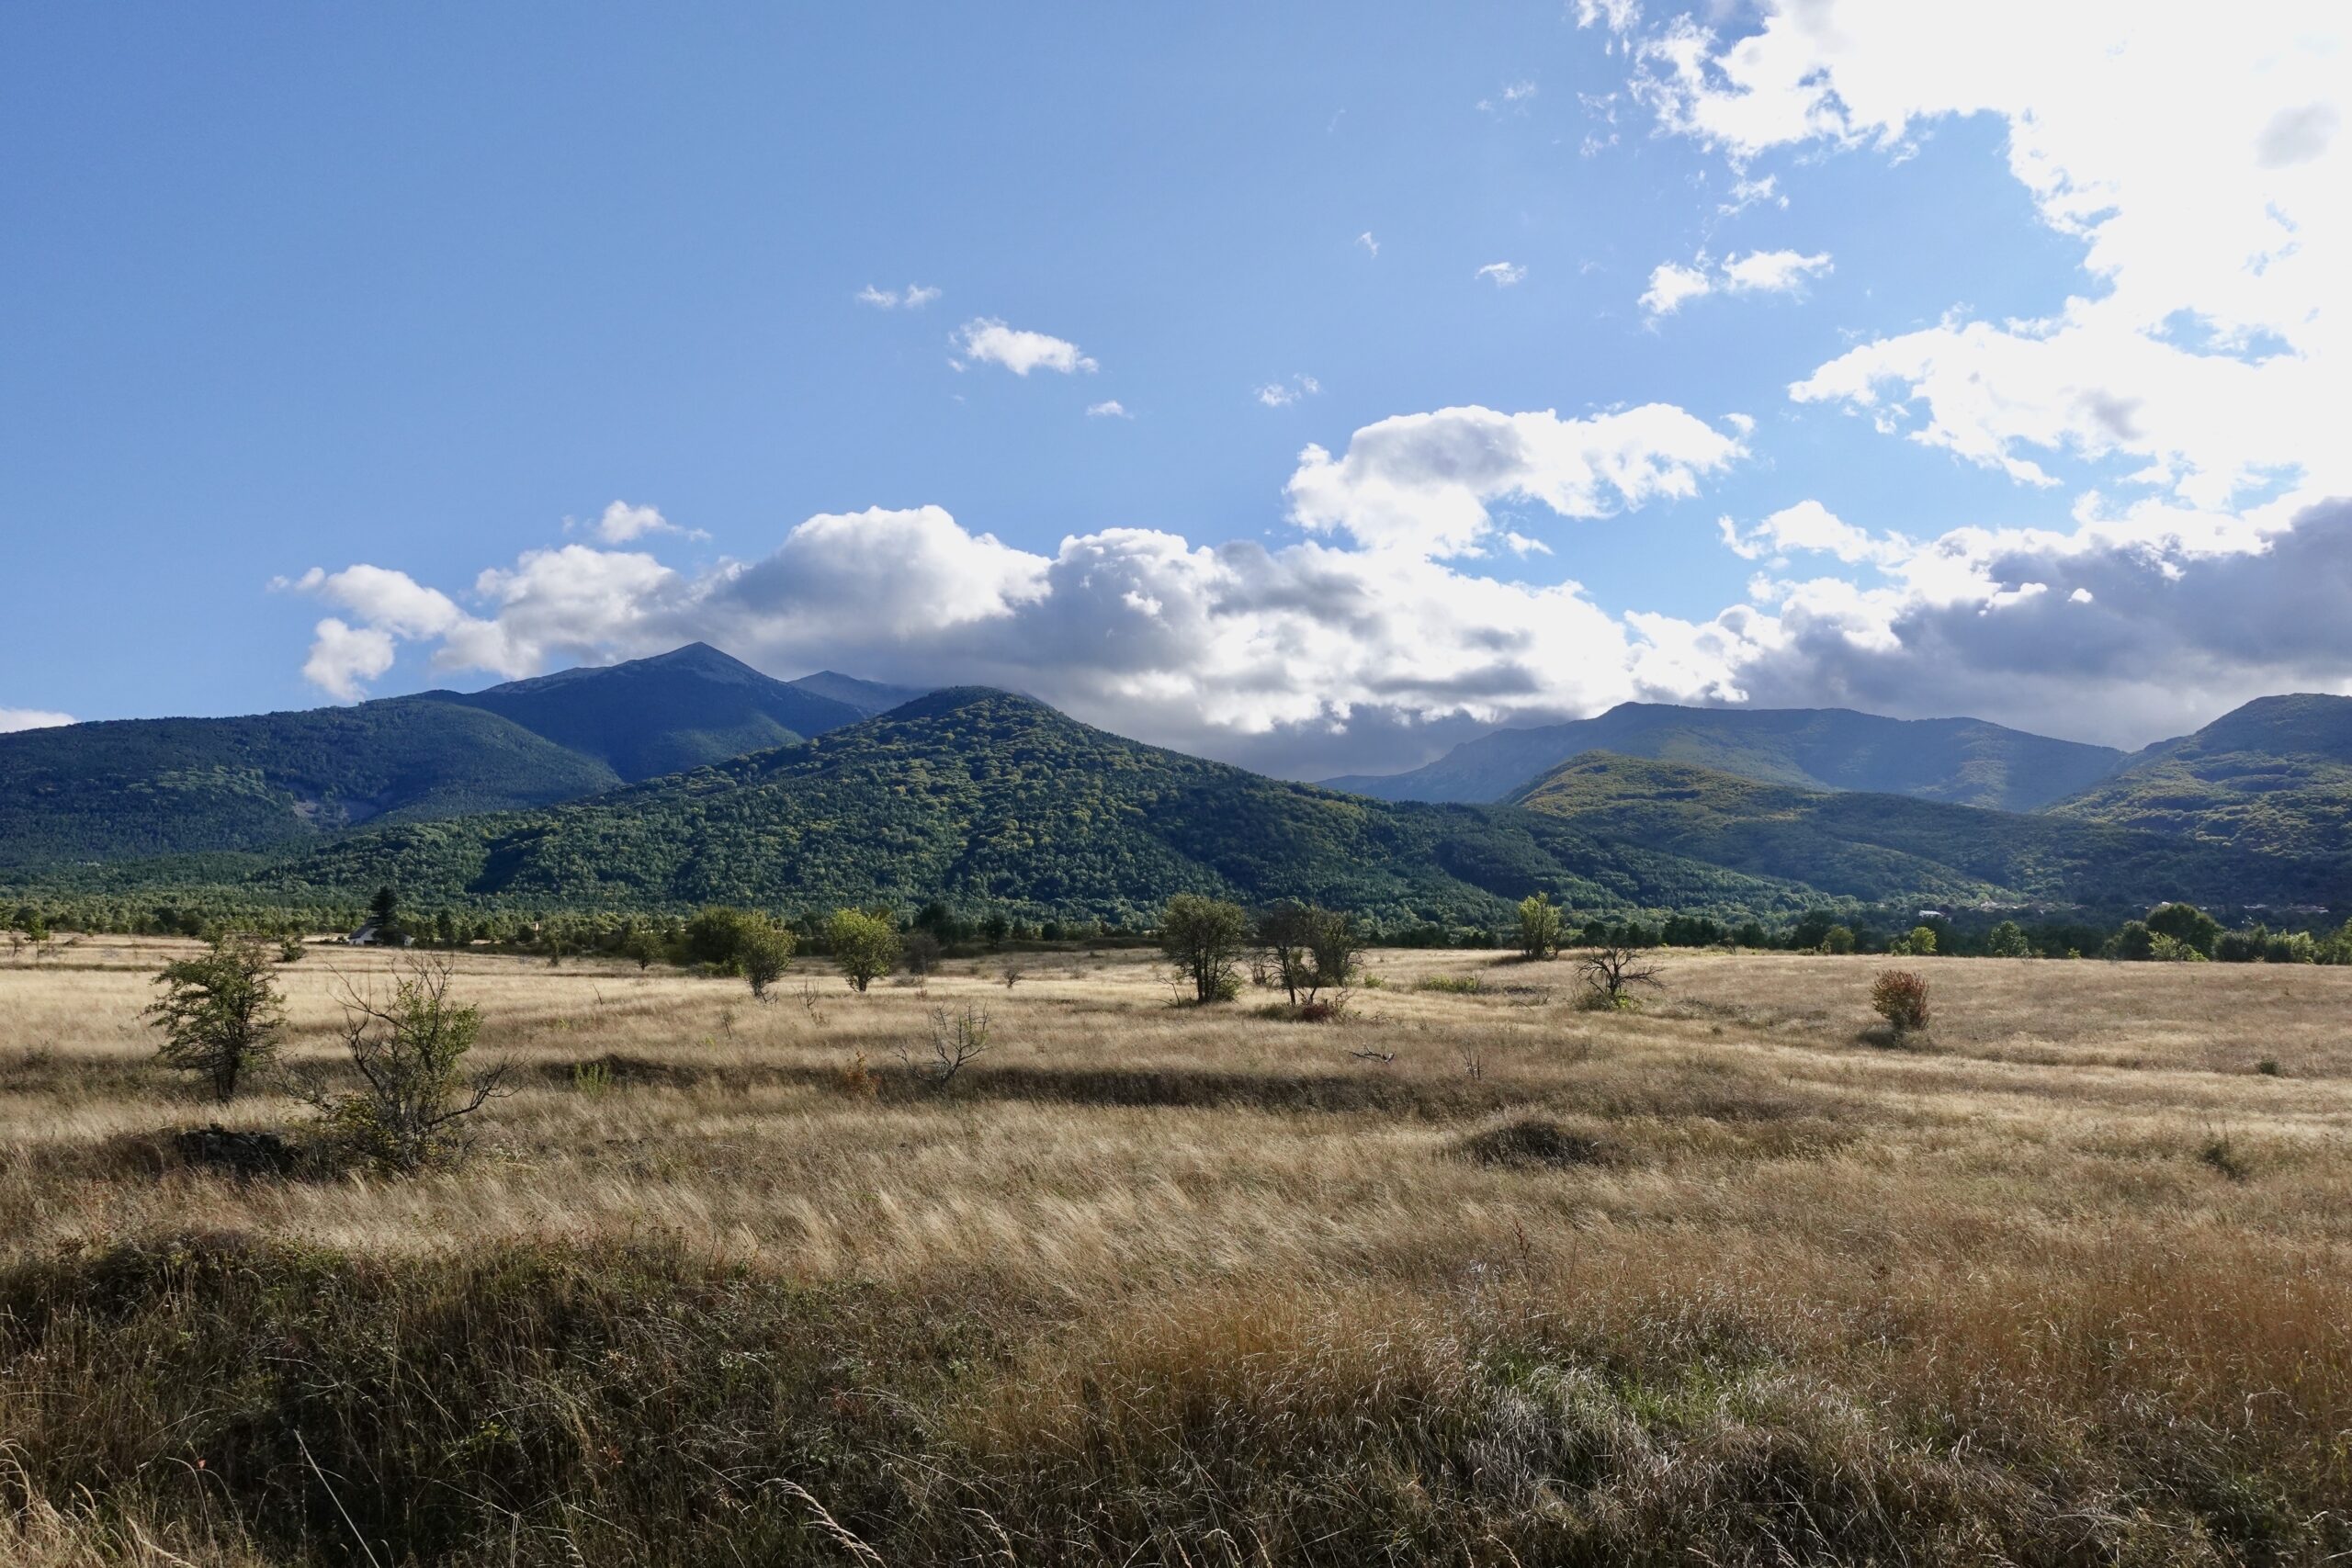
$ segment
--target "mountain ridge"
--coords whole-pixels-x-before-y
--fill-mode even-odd
[[[1493,730],[1420,767],[1387,776],[1350,775],[1325,781],[1327,786],[1388,799],[1498,801],[1568,759],[1594,750],[1674,761],[1792,786],[1904,795],[1950,803],[2023,811],[2074,795],[2111,773],[2124,759],[2120,750],[2030,734],[1973,718],[1896,719],[1840,708],[1752,709],[1624,703],[1593,717],[1556,725]]]

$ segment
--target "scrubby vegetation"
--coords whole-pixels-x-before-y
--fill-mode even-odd
[[[68,962],[0,966],[0,1561],[38,1564],[525,1564],[813,1562],[1771,1562],[1787,1561],[2318,1562],[2352,1549],[2344,1432],[2352,1421],[2352,1267],[2344,1248],[2346,971],[1918,960],[1939,1000],[1934,1056],[1855,1051],[1874,966],[1797,954],[1678,953],[1668,994],[1642,1013],[1584,1013],[1500,950],[1372,953],[1363,1007],[1327,1030],[1170,1001],[1158,953],[1042,956],[1010,992],[985,953],[946,958],[921,991],[881,985],[816,1009],[743,1007],[742,981],[691,968],[459,954],[453,974],[510,1093],[483,1106],[476,1160],[409,1178],[295,1169],[267,1138],[301,1111],[277,1093],[240,1094],[218,1129],[193,1128],[139,1017],[153,970],[199,951],[153,938],[85,941]],[[288,1066],[345,1071],[334,976],[312,964],[285,969]],[[380,998],[412,956],[351,951],[334,962]]]

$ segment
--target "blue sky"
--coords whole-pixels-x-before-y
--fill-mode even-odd
[[[92,717],[234,712],[490,680],[705,636],[782,675],[828,664],[895,679],[998,678],[1125,730],[1290,772],[1408,764],[1449,738],[1641,696],[1981,712],[2063,732],[2139,739],[2278,682],[2340,685],[2352,659],[2334,644],[2213,651],[2164,680],[2122,670],[2117,629],[2024,623],[2101,576],[2155,556],[2235,570],[2340,488],[2292,430],[2199,446],[2209,380],[2243,359],[2173,354],[2178,398],[2082,389],[2118,353],[2091,334],[2051,372],[2069,301],[2121,297],[2284,334],[2299,386],[2341,370],[2335,299],[2306,288],[2246,304],[2242,276],[2145,277],[2165,214],[2148,177],[2088,129],[2054,147],[2068,189],[2037,188],[2010,158],[2038,94],[2114,95],[2110,116],[2159,115],[2154,80],[2074,83],[1917,41],[1847,5],[1859,45],[1808,76],[1770,57],[1811,46],[1770,9],[1695,17],[1550,4],[1479,6],[974,7],[14,7],[0,16],[0,525],[8,538],[0,709]],[[1609,484],[1564,513],[1540,474],[1476,490],[1485,530],[1466,549],[1372,536],[1353,509],[1389,504],[1351,479],[1310,530],[1292,485],[1310,442],[1341,460],[1379,423],[1466,408],[1578,423],[1651,404],[1695,422],[1640,436],[1679,463],[1713,436],[1736,446],[1640,494]],[[2343,58],[2324,38],[2282,98],[2273,66],[2245,92],[2307,249],[2334,241]],[[2026,682],[1935,616],[2010,611],[2037,659],[2117,666],[2113,693]],[[1016,374],[955,346],[971,322],[1056,338],[1095,368]],[[1917,552],[1810,549],[1756,529],[1801,502]],[[2122,6],[2041,46],[2083,67],[2145,21]],[[1767,111],[1841,72],[1828,132]],[[1641,303],[1668,265],[1714,285],[1666,314]],[[1770,287],[1727,288],[1727,263],[1819,257]],[[665,530],[599,537],[613,502],[659,510]],[[1117,576],[1119,623],[1079,612],[1079,583]],[[1419,470],[1405,482],[1420,517],[1461,500]],[[1804,399],[1790,390],[1856,352],[1880,357]],[[2068,192],[2105,181],[2120,204],[2085,218]],[[361,642],[316,654],[324,616]],[[1108,536],[1116,568],[1064,546]],[[2336,26],[2314,6],[2279,36]]]

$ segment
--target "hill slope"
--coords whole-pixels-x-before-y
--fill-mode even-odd
[[[2052,817],[2137,829],[2281,856],[2336,857],[2352,849],[2352,698],[2305,694],[2262,698],[2245,705],[2191,735],[2165,741],[2132,755],[2116,775],[2050,808]]]
[[[1571,761],[1512,796],[1514,804],[1571,822],[1598,840],[1637,845],[1750,874],[1804,883],[1826,894],[1870,901],[2047,902],[2140,908],[2171,897],[2221,905],[2281,900],[2325,902],[2352,896],[2345,857],[2277,856],[2104,823],[2002,812],[1890,795],[1794,789],[1689,765],[1595,752]]]
[[[659,656],[608,666],[578,668],[467,694],[435,690],[422,697],[494,712],[550,740],[605,764],[622,779],[631,782],[690,769],[754,750],[786,745],[867,717],[865,707],[772,678],[705,644],[695,643]]]
[[[1273,780],[1097,731],[1032,700],[970,687],[934,693],[877,718],[815,739],[543,812],[413,825],[355,835],[260,878],[285,892],[359,889],[390,882],[417,902],[484,897],[561,906],[680,907],[715,900],[795,908],[937,897],[1062,915],[1140,919],[1177,891],[1212,892],[1254,901],[1306,897],[1393,923],[1499,920],[1526,892],[1544,887],[1577,909],[1650,908],[1786,909],[1804,902],[1803,890],[1637,848],[1600,846],[1560,818],[1512,809],[1385,804]]]
[[[1413,771],[1382,777],[1352,776],[1327,781],[1328,786],[1387,799],[1499,801],[1571,757],[1596,750],[1676,762],[1799,788],[1874,792],[2016,811],[2030,810],[2083,789],[2112,772],[2124,755],[2112,749],[2053,739],[1973,719],[1900,720],[1839,709],[1706,709],[1628,702],[1593,718],[1544,727],[1494,731]]]
[[[847,706],[860,718],[875,716],[927,694],[923,689],[893,685],[865,680],[831,671],[823,671],[786,682],[794,687]]]
[[[17,867],[179,853],[261,849],[322,836],[358,822],[514,809],[593,794],[621,783],[613,771],[495,715],[437,702],[403,697],[335,708],[228,718],[109,721],[0,735],[0,866]]]

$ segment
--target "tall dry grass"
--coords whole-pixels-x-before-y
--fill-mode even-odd
[[[1171,1006],[1165,980],[1135,958],[1029,960],[1009,991],[992,963],[854,998],[836,982],[755,1007],[739,983],[468,957],[462,982],[520,1090],[492,1107],[482,1156],[425,1179],[231,1179],[160,1156],[151,1134],[213,1115],[153,1068],[137,1010],[164,944],[90,942],[0,979],[0,1483],[30,1560],[260,1562],[921,1562],[2314,1561],[2352,1549],[2352,1192],[2343,1138],[2352,1121],[2351,972],[2307,969],[1924,960],[1939,1022],[1921,1049],[1872,1044],[1867,960],[1676,954],[1665,998],[1634,1015],[1577,1011],[1565,967],[1466,954],[1382,953],[1337,1025]],[[940,1095],[898,1066],[938,1005],[989,1008],[996,1045]],[[321,953],[286,969],[297,1060],[329,1050],[333,977]],[[293,1106],[265,1097],[232,1107],[236,1125],[288,1125]],[[1476,974],[1476,991],[1419,989],[1422,978]]]

